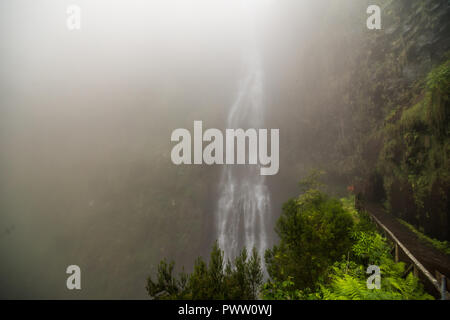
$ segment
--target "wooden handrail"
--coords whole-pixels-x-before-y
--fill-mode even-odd
[[[410,259],[417,269],[419,269],[424,275],[433,285],[442,297],[444,299],[449,300],[450,295],[446,291],[443,295],[441,285],[436,279],[411,253],[397,238],[388,228],[377,219],[374,215],[370,214],[370,215],[374,220],[390,237],[394,241],[397,246],[399,246],[409,259]],[[396,255],[397,257],[397,252]]]

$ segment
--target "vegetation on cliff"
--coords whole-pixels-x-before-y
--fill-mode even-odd
[[[333,154],[327,168],[355,184],[356,191],[368,201],[384,202],[388,211],[411,224],[429,236],[442,240],[450,240],[450,210],[449,206],[450,170],[448,161],[449,145],[450,69],[448,35],[450,31],[448,23],[449,13],[447,2],[439,0],[427,1],[393,1],[387,0],[382,2],[383,32],[366,33],[361,38],[359,51],[347,66],[350,71],[344,72],[346,85],[333,93],[342,103],[342,122],[336,122],[337,138]]]
[[[450,169],[449,155],[450,147],[450,122],[448,109],[450,105],[450,59],[444,63],[429,73],[424,84],[424,88],[414,105],[394,112],[386,120],[385,125],[379,132],[383,142],[377,165],[378,171],[383,178],[383,183],[386,196],[386,205],[389,210],[405,220],[418,227],[423,231],[440,239],[449,239],[449,209]]]

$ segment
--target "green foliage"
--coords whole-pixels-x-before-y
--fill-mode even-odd
[[[422,227],[427,232],[438,238],[444,239],[449,237],[448,228],[448,189],[450,185],[450,165],[449,161],[450,143],[450,113],[448,112],[450,105],[450,60],[447,61],[430,72],[426,78],[420,99],[410,108],[404,108],[398,120],[390,121],[383,130],[384,144],[379,156],[378,165],[379,171],[383,175],[388,207],[397,216],[409,222]]]
[[[358,212],[355,207],[355,196],[353,195],[343,198],[341,198],[340,201],[344,210],[351,214],[351,215],[355,222],[358,222],[359,220],[359,216]]]
[[[289,261],[289,255],[296,254],[283,248],[282,240],[279,246],[267,252],[266,257],[269,273],[273,277],[263,286],[262,293],[263,299],[282,299],[291,300],[295,299],[344,300],[412,300],[433,299],[424,290],[417,277],[413,277],[413,273],[405,274],[405,265],[401,263],[395,263],[392,258],[387,240],[378,233],[365,212],[360,213],[355,210],[353,197],[342,199],[344,210],[357,221],[352,225],[349,238],[351,242],[347,254],[328,261],[327,267],[317,277],[313,286],[306,287],[295,282],[295,276],[303,276],[302,260],[296,265],[299,270],[294,269],[295,263],[290,270],[285,267]],[[375,289],[371,290],[367,288],[367,277],[366,270],[369,265],[376,265],[380,267],[381,275],[381,289]],[[287,208],[292,209],[293,203],[288,201]],[[280,254],[279,258],[274,258],[274,253]],[[284,263],[280,265],[274,265],[275,261]],[[290,259],[298,258],[295,256]]]
[[[320,292],[317,296],[324,300],[429,300],[433,298],[419,289],[418,279],[411,274],[410,274],[404,279],[400,277],[392,278],[384,282],[388,282],[390,287],[386,289],[384,289],[383,283],[380,290],[371,290],[367,289],[366,280],[362,277],[358,278],[345,274],[341,276],[336,276],[332,283],[329,287],[322,287]]]
[[[312,169],[307,176],[300,180],[299,184],[301,193],[302,192],[307,192],[313,190],[317,190],[321,189],[324,185],[321,180],[321,177],[326,173],[322,170]]]
[[[323,275],[329,265],[347,253],[351,245],[350,231],[353,225],[353,220],[351,214],[345,210],[339,201],[329,197],[317,188],[319,184],[314,181],[317,177],[314,172],[313,175],[307,178],[308,184],[313,187],[295,199],[290,200],[284,204],[282,214],[276,223],[276,231],[280,239],[280,244],[266,251],[265,258],[268,272],[271,278],[282,282],[292,278],[296,288],[314,288],[317,282]]]
[[[418,230],[413,226],[405,221],[398,219],[400,223],[401,223],[413,232],[422,240],[426,242],[434,247],[439,250],[440,250],[446,254],[450,255],[450,242],[448,241],[440,241],[436,239],[431,238],[427,236]]]
[[[245,247],[239,256],[234,259],[233,263],[229,262],[225,265],[223,257],[223,252],[216,243],[213,247],[210,256],[209,265],[200,257],[196,260],[192,274],[189,275],[183,272],[177,277],[173,275],[174,263],[168,263],[162,259],[158,268],[158,273],[155,281],[149,276],[146,289],[150,297],[154,299],[182,299],[205,300],[221,300],[225,299],[242,300],[249,300],[256,299],[262,284],[263,276],[260,259],[257,251],[253,249],[250,258]]]
[[[269,281],[265,283],[262,289],[262,293],[263,299],[268,300],[300,300],[305,298],[304,293],[300,290],[295,288],[295,285],[292,277],[288,276],[286,280],[282,281]]]
[[[226,268],[226,280],[225,284],[226,290],[225,298],[234,300],[245,299],[249,300],[256,299],[258,295],[261,284],[262,286],[263,275],[260,263],[261,263],[258,253],[254,248],[252,254],[249,258],[245,249],[244,249],[239,256],[234,259],[234,269],[229,262]]]
[[[369,233],[359,232],[354,234],[355,242],[352,249],[354,256],[352,261],[342,261],[334,265],[330,270],[330,282],[320,286],[320,290],[312,295],[318,299],[333,300],[427,300],[433,298],[425,292],[417,277],[414,277],[412,273],[404,276],[406,266],[402,263],[395,263],[389,253],[390,249],[386,242],[386,240],[376,233]],[[365,267],[368,266],[367,260],[380,267],[381,273],[381,289],[368,289],[366,281],[368,276],[365,272]]]
[[[426,82],[426,95],[427,115],[427,119],[431,129],[432,127],[438,136],[446,136],[448,139],[449,131],[449,122],[448,124],[449,117],[448,104],[450,100],[450,60],[447,61],[430,72],[427,77]]]
[[[178,279],[173,276],[174,262],[167,263],[165,260],[162,260],[158,267],[158,271],[157,280],[155,281],[148,277],[147,287],[146,288],[150,296],[156,299],[180,299],[184,297],[185,293],[186,286],[187,280],[186,274],[181,273]]]
[[[366,265],[371,264],[379,264],[382,258],[386,257],[389,252],[389,248],[386,244],[386,239],[377,233],[357,231],[352,234],[352,238],[356,241],[352,248],[352,252],[356,258],[357,258]]]
[[[256,298],[283,300],[307,299],[342,300],[412,300],[433,299],[424,290],[418,278],[405,272],[405,263],[395,263],[390,253],[391,249],[386,239],[378,233],[365,212],[358,212],[355,208],[354,196],[345,198],[340,201],[329,197],[317,188],[321,185],[315,181],[319,177],[312,175],[305,180],[310,188],[297,198],[289,200],[283,207],[283,212],[277,223],[276,230],[280,238],[279,244],[266,251],[265,257],[267,270],[270,277],[262,287],[263,277],[260,258],[255,248],[249,257],[246,248],[231,262],[224,262],[223,253],[216,243],[212,249],[208,264],[201,257],[196,260],[192,274],[180,273],[177,277],[173,275],[174,263],[160,262],[156,279],[148,278],[147,285],[148,294],[154,299],[198,299],[205,300],[220,299],[247,300]],[[379,266],[381,273],[381,289],[367,289],[367,268],[370,264]]]

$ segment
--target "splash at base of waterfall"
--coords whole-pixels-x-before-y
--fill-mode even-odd
[[[247,177],[243,177],[240,182],[235,180],[231,171],[234,169],[230,168],[225,172],[225,182],[221,197],[219,201],[218,220],[218,242],[220,247],[224,250],[225,260],[231,259],[239,254],[240,250],[245,247],[250,251],[254,246],[262,258],[267,247],[266,222],[266,216],[269,211],[270,199],[267,187],[264,183],[264,179],[256,175],[252,180]]]

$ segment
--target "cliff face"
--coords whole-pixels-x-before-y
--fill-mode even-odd
[[[350,82],[347,127],[353,130],[352,138],[344,142],[353,146],[355,151],[351,158],[360,164],[352,174],[357,177],[357,190],[368,200],[385,201],[386,207],[394,214],[417,226],[426,233],[436,238],[450,240],[450,166],[448,158],[450,146],[449,132],[450,82],[450,2],[443,0],[424,1],[416,0],[384,1],[382,7],[383,31],[368,33],[356,62]]]

